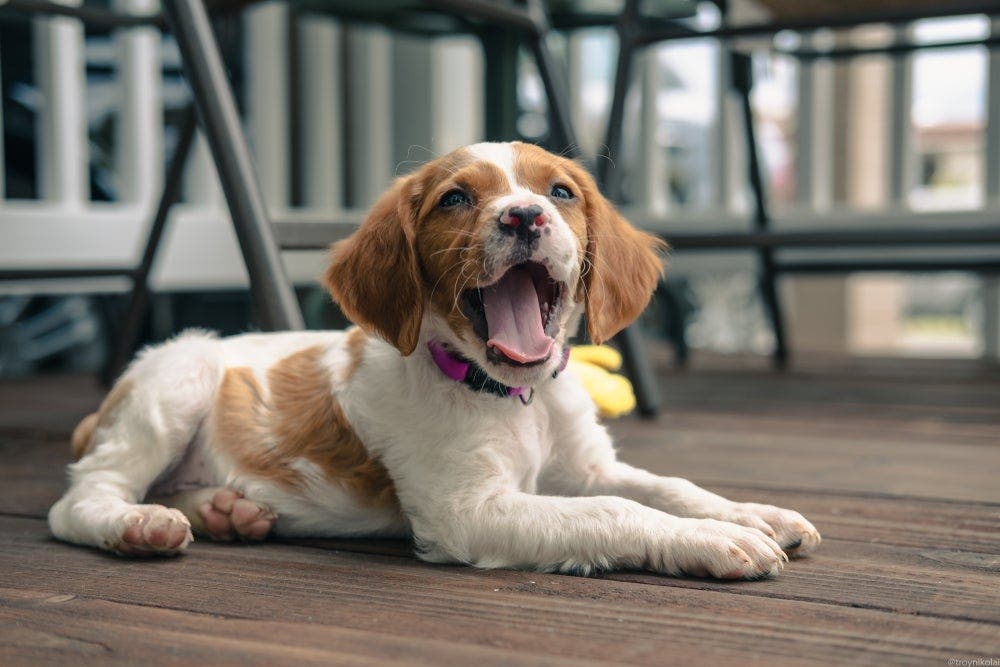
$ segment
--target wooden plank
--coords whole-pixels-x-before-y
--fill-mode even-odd
[[[875,414],[859,415],[827,414],[815,409],[810,413],[801,410],[798,414],[781,414],[776,411],[733,411],[715,410],[708,406],[698,409],[669,406],[659,421],[666,437],[678,430],[699,429],[762,433],[804,433],[815,437],[819,436],[842,439],[888,440],[937,444],[974,444],[994,447],[998,445],[997,427],[1000,419],[964,422],[925,414],[904,419]],[[626,432],[631,419],[627,419],[614,429]]]
[[[44,517],[50,507],[66,489],[65,467],[71,460],[68,443],[68,439],[49,442],[25,439],[11,439],[0,434],[0,478],[4,481],[0,487],[0,513],[29,516]]]
[[[6,665],[67,663],[77,660],[138,664],[186,664],[237,665],[312,664],[367,665],[470,664],[501,667],[507,665],[596,665],[609,664],[577,659],[565,660],[552,656],[534,656],[531,652],[416,637],[398,637],[375,631],[362,631],[308,623],[248,620],[112,602],[75,596],[13,589],[0,589],[0,662]]]
[[[69,434],[82,417],[94,411],[99,405],[104,392],[94,377],[85,375],[49,376],[20,379],[4,379],[0,384],[0,428],[7,430],[54,432]]]
[[[955,655],[1000,653],[997,624],[846,607],[733,593],[763,589],[767,582],[736,583],[720,590],[695,590],[680,586],[429,565],[406,559],[274,545],[245,548],[197,543],[188,557],[139,563],[50,542],[40,520],[0,519],[0,553],[7,566],[0,571],[0,586],[57,595],[74,595],[129,605],[152,606],[248,620],[273,620],[432,640],[562,657],[637,664],[659,664],[668,656],[675,661],[737,660],[741,664],[905,664],[942,662]]]
[[[686,477],[703,484],[747,484],[786,488],[886,494],[980,502],[1000,502],[1000,487],[997,483],[997,472],[1000,468],[1000,448],[949,442],[945,436],[937,443],[887,439],[874,433],[863,439],[819,436],[803,431],[779,433],[698,428],[669,430],[658,424],[631,420],[612,424],[611,429],[616,436],[621,459],[658,473]]]
[[[1000,414],[1000,386],[995,377],[981,378],[973,381],[951,382],[933,377],[863,377],[790,372],[786,374],[751,372],[701,372],[682,375],[674,372],[662,375],[666,406],[703,407],[709,405],[721,410],[757,405],[775,409],[820,408],[820,416],[827,414],[826,408],[849,408],[859,413],[871,412],[873,408],[889,407],[912,412],[922,409],[933,414],[937,411],[984,415],[995,420]]]
[[[980,384],[985,381],[995,384],[1000,380],[996,363],[981,359],[933,358],[869,356],[848,356],[836,353],[829,354],[813,352],[793,356],[788,370],[776,373],[771,359],[766,355],[738,354],[723,354],[693,349],[689,363],[682,369],[676,367],[670,346],[647,337],[646,341],[650,361],[657,373],[668,376],[700,376],[714,374],[743,374],[752,373],[781,377],[790,373],[811,375],[827,379],[864,378],[879,381],[897,381],[901,380]]]
[[[734,586],[730,583],[690,578],[670,578],[648,573],[630,572],[604,573],[602,578],[653,585],[689,588],[875,609],[933,617],[954,618],[1000,624],[1000,587],[995,586],[1000,569],[1000,547],[995,529],[983,536],[994,545],[994,551],[966,551],[949,542],[933,542],[914,547],[907,547],[825,538],[821,548],[812,556],[792,562],[780,576],[748,587]],[[412,557],[412,547],[407,541],[337,540],[297,540],[291,543],[322,549]]]
[[[711,485],[709,489],[735,500],[761,502],[794,509],[804,514],[817,526],[824,538],[921,548],[930,548],[945,545],[949,548],[976,553],[1000,554],[1000,505],[892,497],[886,495],[839,493],[756,487],[744,485]]]
[[[687,588],[871,609],[931,617],[952,618],[1000,624],[1000,591],[995,584],[1000,570],[1000,553],[967,551],[956,548],[953,544],[939,545],[929,544],[916,548],[860,543],[835,539],[825,539],[820,551],[808,558],[794,561],[778,578],[756,583],[753,587],[734,587],[732,583],[690,578],[670,578],[642,572],[613,572],[601,574],[600,578],[661,586]],[[412,546],[404,541],[329,540],[294,541],[320,549],[412,557]]]
[[[948,545],[928,545],[922,548],[910,548],[825,539],[820,549],[812,556],[792,562],[779,577],[759,582],[752,588],[734,588],[723,582],[695,579],[671,579],[643,573],[607,573],[607,578],[659,586],[679,587],[794,600],[800,600],[932,617],[980,621],[1000,626],[1000,587],[996,586],[1000,570],[1000,553],[976,553],[957,550]]]

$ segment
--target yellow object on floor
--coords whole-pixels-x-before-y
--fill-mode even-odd
[[[614,348],[604,345],[580,345],[571,348],[568,365],[579,378],[596,405],[601,416],[607,418],[616,418],[629,413],[635,408],[635,398],[631,384],[627,378],[614,372],[621,368],[622,362],[621,355]]]

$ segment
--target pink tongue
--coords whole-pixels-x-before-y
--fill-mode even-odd
[[[532,279],[527,270],[518,267],[508,272],[499,282],[481,290],[489,334],[488,346],[495,348],[512,360],[522,363],[528,363],[545,359],[550,353],[554,340],[544,333],[538,298]]]

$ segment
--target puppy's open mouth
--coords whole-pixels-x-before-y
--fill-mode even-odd
[[[461,311],[471,322],[475,333],[487,343],[487,356],[491,361],[518,366],[529,366],[542,363],[549,358],[553,346],[558,314],[565,286],[553,279],[544,265],[534,262],[527,262],[511,267],[496,283],[465,290],[461,296]]]

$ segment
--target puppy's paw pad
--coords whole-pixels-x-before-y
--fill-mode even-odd
[[[189,521],[180,511],[157,505],[140,505],[124,517],[124,527],[121,531],[117,542],[112,545],[112,550],[122,555],[139,556],[175,555],[184,550],[193,539]]]
[[[244,498],[240,493],[231,489],[220,489],[213,497],[211,501],[203,504],[198,510],[209,536],[219,540],[232,540],[238,538],[246,540],[258,541],[264,539],[270,531],[277,517],[267,506]]]

